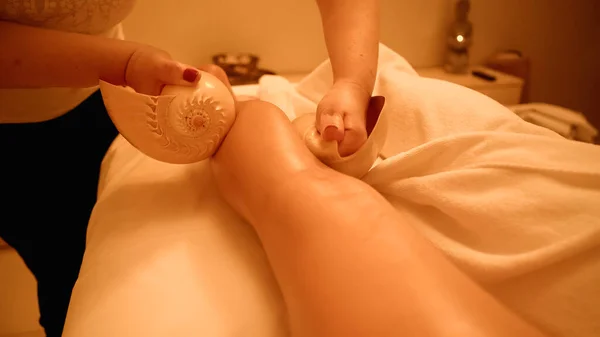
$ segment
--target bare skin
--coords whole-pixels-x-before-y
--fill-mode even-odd
[[[58,87],[83,88],[97,86],[100,79],[116,85],[128,85],[140,93],[155,95],[159,94],[162,87],[167,84],[178,85],[194,85],[200,77],[196,68],[174,61],[167,52],[152,47],[137,43],[95,36],[44,29],[0,21],[0,45],[4,46],[3,51],[0,55],[0,71],[3,75],[0,79],[0,88],[35,88]]]
[[[287,303],[292,336],[328,337],[375,336],[523,336],[540,337],[541,333],[504,307],[459,270],[425,239],[379,194],[365,183],[329,169],[316,160],[303,144],[282,112],[271,104],[259,101],[248,101],[239,103],[239,112],[235,123],[213,160],[212,166],[220,191],[226,200],[256,228]],[[255,123],[259,114],[261,123]]]
[[[318,105],[316,125],[317,129],[323,136],[325,140],[337,140],[339,144],[339,151],[342,156],[347,156],[357,151],[367,138],[364,121],[368,103],[373,91],[377,70],[377,65],[379,42],[379,0],[317,0],[322,19],[324,35],[332,66],[334,81],[333,86]]]
[[[141,94],[158,95],[164,85],[192,85],[196,83],[198,74],[196,68],[172,60],[168,53],[159,49],[133,42],[46,29],[0,21],[0,44],[4,50],[0,54],[0,88],[36,88],[57,87],[80,88],[97,86],[100,79],[116,85],[128,85]],[[324,35],[334,71],[334,85],[318,107],[318,114],[324,118],[317,121],[319,131],[328,139],[340,141],[340,153],[345,156],[354,153],[366,140],[364,116],[373,87],[376,73],[379,36],[379,0],[317,0],[322,19]],[[210,73],[210,69],[200,68]]]

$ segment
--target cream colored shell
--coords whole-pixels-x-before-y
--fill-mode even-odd
[[[371,99],[367,113],[367,127],[368,137],[366,142],[352,155],[345,157],[341,157],[338,150],[338,143],[335,141],[323,141],[315,126],[316,114],[312,113],[302,115],[293,121],[295,128],[310,151],[322,162],[336,171],[358,178],[362,177],[371,169],[378,157],[385,143],[387,135],[387,121],[385,111],[383,107],[385,100],[383,97],[375,97]]]
[[[177,164],[192,163],[207,159],[214,154],[234,123],[236,113],[234,99],[228,88],[218,79],[209,73],[203,72],[201,78],[196,87],[166,86],[159,97],[139,94],[131,89],[101,82],[100,87],[107,110],[115,125],[124,138],[146,155],[160,161]],[[315,113],[305,114],[293,121],[294,126],[310,151],[320,160],[333,169],[345,174],[359,178],[365,175],[376,161],[384,145],[387,134],[387,123],[383,109],[383,98],[379,97],[372,100],[367,113],[367,119],[373,121],[368,128],[369,136],[365,144],[353,155],[344,158],[339,155],[337,142],[324,142],[315,127]]]
[[[123,137],[142,152],[156,160],[176,164],[184,164],[197,162],[206,159],[214,154],[235,120],[235,101],[227,87],[217,77],[205,72],[201,72],[201,78],[195,87],[174,86],[166,86],[159,96],[150,96],[136,93],[132,89],[113,85],[106,82],[100,82],[101,92],[110,117]]]

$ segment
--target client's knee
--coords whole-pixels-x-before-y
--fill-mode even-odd
[[[270,128],[284,128],[291,127],[291,123],[283,111],[273,104],[268,102],[257,99],[249,99],[251,100],[238,101],[236,109],[237,113],[236,121],[234,125],[243,124],[249,124],[258,129],[267,130]]]
[[[240,150],[244,152],[243,156],[251,154],[258,160],[268,160],[295,157],[299,155],[303,157],[312,157],[302,142],[289,119],[281,109],[271,103],[259,100],[240,101],[236,105],[236,119],[231,129],[227,135],[217,155],[222,155],[228,152],[235,153],[236,158],[241,158]]]

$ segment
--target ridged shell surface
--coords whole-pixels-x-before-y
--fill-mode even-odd
[[[159,97],[139,94],[130,89],[101,82],[101,90],[109,115],[124,138],[146,155],[160,161],[177,164],[193,163],[206,159],[214,154],[235,120],[235,104],[233,96],[225,85],[218,79],[209,73],[201,72],[201,78],[195,87],[173,86],[166,86]]]

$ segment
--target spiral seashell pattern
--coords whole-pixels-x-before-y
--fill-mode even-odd
[[[195,87],[166,86],[162,91],[160,96],[151,96],[139,94],[130,89],[102,82],[100,87],[109,115],[122,136],[143,153],[159,161],[176,164],[186,164],[205,160],[214,154],[235,120],[235,101],[230,91],[219,79],[208,73],[202,72],[198,83]]]

